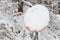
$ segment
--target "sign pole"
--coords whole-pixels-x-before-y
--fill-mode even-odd
[[[33,40],[38,40],[38,32],[35,32],[35,35]]]

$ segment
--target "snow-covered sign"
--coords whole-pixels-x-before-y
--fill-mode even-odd
[[[29,31],[33,32],[37,32],[41,30],[47,26],[49,22],[50,17],[49,16],[49,11],[48,10],[45,6],[38,4],[34,6],[33,6],[26,11],[24,16],[25,28]]]

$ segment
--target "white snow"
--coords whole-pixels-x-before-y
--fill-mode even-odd
[[[45,6],[37,4],[37,5],[34,6],[28,9],[25,13],[24,18],[26,27],[29,27],[31,31],[32,30],[38,30],[36,31],[41,30],[48,25],[50,17],[49,16],[49,11],[48,10]]]
[[[21,16],[17,16],[17,14],[15,13],[15,11],[19,14],[17,11],[18,5],[17,4],[18,4],[18,2],[14,2],[14,3],[12,3],[12,0],[2,0],[0,1],[0,40],[13,40],[14,39],[14,40],[33,40],[35,35],[33,32],[28,31],[26,29],[23,28],[25,27],[25,24],[24,24],[24,15]],[[39,40],[60,40],[59,38],[60,38],[59,34],[60,35],[60,17],[59,16],[57,16],[55,14],[53,14],[53,12],[52,13],[50,13],[51,18],[48,27],[50,27],[50,28],[47,28],[44,30],[40,32],[38,32],[38,38]],[[23,11],[25,12],[23,14],[30,8],[29,5],[31,5],[34,6],[32,4],[35,4],[41,1],[40,0],[38,1],[38,0],[27,0],[26,3],[27,5],[24,5]],[[12,4],[14,4],[13,6]],[[2,1],[2,2],[1,1]],[[3,2],[4,1],[4,2]],[[8,2],[7,1],[8,1]],[[27,1],[28,1],[28,2]],[[30,2],[30,3],[29,3]],[[14,14],[15,13],[15,14]],[[33,36],[33,37],[32,36]],[[32,38],[31,38],[32,37]]]

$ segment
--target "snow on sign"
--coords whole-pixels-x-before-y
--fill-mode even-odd
[[[29,31],[33,32],[37,32],[41,30],[47,26],[49,22],[50,17],[49,16],[49,12],[47,8],[45,6],[37,4],[38,5],[33,6],[26,11],[24,16],[25,28]]]

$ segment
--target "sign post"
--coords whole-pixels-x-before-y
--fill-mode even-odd
[[[38,40],[38,32],[39,32],[45,29],[48,24],[50,19],[49,14],[48,8],[47,8],[43,5],[38,4],[34,6],[33,6],[26,11],[24,16],[25,28],[29,31],[35,33],[35,35],[34,40]]]

